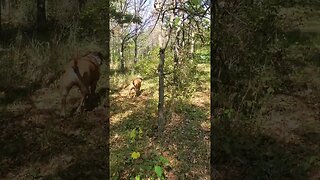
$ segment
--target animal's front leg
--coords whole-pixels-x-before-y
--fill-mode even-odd
[[[80,103],[77,109],[78,114],[79,113],[83,111],[82,110],[84,106],[85,101],[88,95],[88,88],[84,87],[81,89],[81,93],[82,95]]]
[[[82,112],[84,105],[85,100],[87,96],[88,95],[82,95],[80,103],[78,106],[77,110],[75,111],[78,113]]]
[[[90,88],[90,94],[92,97],[96,94],[95,93],[97,82],[95,81],[91,83]]]

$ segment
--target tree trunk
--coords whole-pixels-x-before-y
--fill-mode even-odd
[[[160,48],[159,53],[159,58],[160,56],[159,63],[158,71],[159,77],[159,94],[158,111],[158,132],[159,134],[163,132],[165,124],[164,109],[164,70],[165,54],[165,50],[164,48]]]
[[[181,28],[180,27],[181,23],[181,19],[178,24],[178,26],[176,30],[176,34],[174,46],[174,63],[173,78],[173,82],[176,87],[178,87],[178,77],[177,73],[179,62],[179,54],[180,49],[179,45],[180,41],[179,40],[180,36],[180,32]],[[176,9],[174,11],[173,17],[174,15],[173,19],[176,19],[178,15],[177,9]],[[174,0],[174,4],[175,8],[178,8],[177,7],[177,0]]]
[[[122,38],[121,38],[120,53],[120,69],[123,73],[125,71],[125,67],[124,52],[124,42]]]
[[[193,56],[195,49],[195,32],[191,30],[192,32],[191,33],[191,37],[190,38],[191,42],[190,47],[191,45],[190,49],[190,53],[192,57]]]
[[[138,60],[138,46],[137,48],[138,44],[137,45],[138,37],[138,23],[136,23],[135,26],[135,35],[133,39],[134,41],[134,64],[136,64]],[[137,18],[139,13],[138,10],[138,9],[137,5],[138,7],[136,0],[134,2],[134,13]]]
[[[106,118],[104,117],[101,118],[105,118],[104,123],[104,129],[106,141],[105,142],[105,146],[102,148],[106,151],[105,153],[106,157],[104,166],[105,166],[107,171],[106,174],[106,178],[104,179],[110,179],[109,164],[109,156],[110,150],[108,140],[109,142],[110,134],[110,95],[110,69],[110,23],[109,25],[110,19],[110,12],[107,12],[105,17],[108,23],[106,23],[106,48],[105,46],[106,54],[105,58],[106,62],[106,76],[107,74],[106,80],[106,84],[107,90],[106,88],[105,106]],[[109,1],[105,1],[107,2],[107,7],[109,7]],[[109,11],[109,9],[106,10]]]
[[[78,3],[78,8],[79,14],[80,14],[86,2],[86,0],[79,0]]]
[[[135,65],[138,61],[138,31],[137,33],[138,30],[136,26],[135,32],[135,36],[133,40],[134,40],[134,63]]]
[[[165,49],[164,36],[165,32],[162,26],[163,26],[161,20],[159,23],[160,30],[159,39],[159,44],[160,48],[159,53],[159,63],[158,67],[159,83],[159,92],[158,111],[158,124],[157,122],[158,128],[158,135],[159,135],[163,132],[165,124],[164,109],[164,72],[165,54]]]
[[[6,16],[7,22],[10,21],[11,17],[9,16],[11,16],[10,9],[10,0],[5,0],[4,7],[4,13],[3,11],[5,18]]]
[[[173,82],[175,86],[178,86],[178,75],[177,73],[179,61],[178,53],[179,55],[179,48],[177,44],[177,40],[178,42],[177,38],[174,46],[174,63],[173,78]]]
[[[39,32],[44,30],[46,26],[46,11],[45,7],[46,0],[37,0],[37,29]]]
[[[184,50],[185,48],[185,23],[183,21],[182,25],[182,37],[181,46]],[[185,17],[185,15],[183,12],[182,16],[182,20],[184,21]]]

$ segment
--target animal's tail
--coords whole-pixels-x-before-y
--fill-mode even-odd
[[[85,85],[84,80],[80,73],[78,65],[78,59],[74,59],[73,62],[72,68],[76,75],[80,81],[80,86],[84,89],[88,90],[86,86]]]
[[[79,70],[78,63],[78,59],[74,59],[73,62],[72,68],[75,73],[82,84],[84,85],[84,82]]]

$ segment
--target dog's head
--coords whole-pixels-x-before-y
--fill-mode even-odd
[[[99,66],[103,64],[102,63],[105,59],[104,55],[100,52],[91,52],[90,55],[92,55],[94,58],[96,62]]]

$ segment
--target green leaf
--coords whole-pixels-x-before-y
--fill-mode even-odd
[[[131,155],[132,159],[136,159],[140,157],[140,153],[138,152],[133,152]]]
[[[136,129],[134,128],[130,133],[130,139],[132,143],[135,139],[136,137]]]
[[[139,175],[135,177],[135,180],[140,180],[140,175]]]
[[[162,177],[163,171],[161,167],[156,165],[154,168],[154,170],[158,177]]]
[[[159,157],[160,162],[164,164],[164,165],[168,165],[169,164],[169,160],[162,156]]]
[[[143,128],[139,127],[139,137],[141,138],[143,133],[142,129]]]

